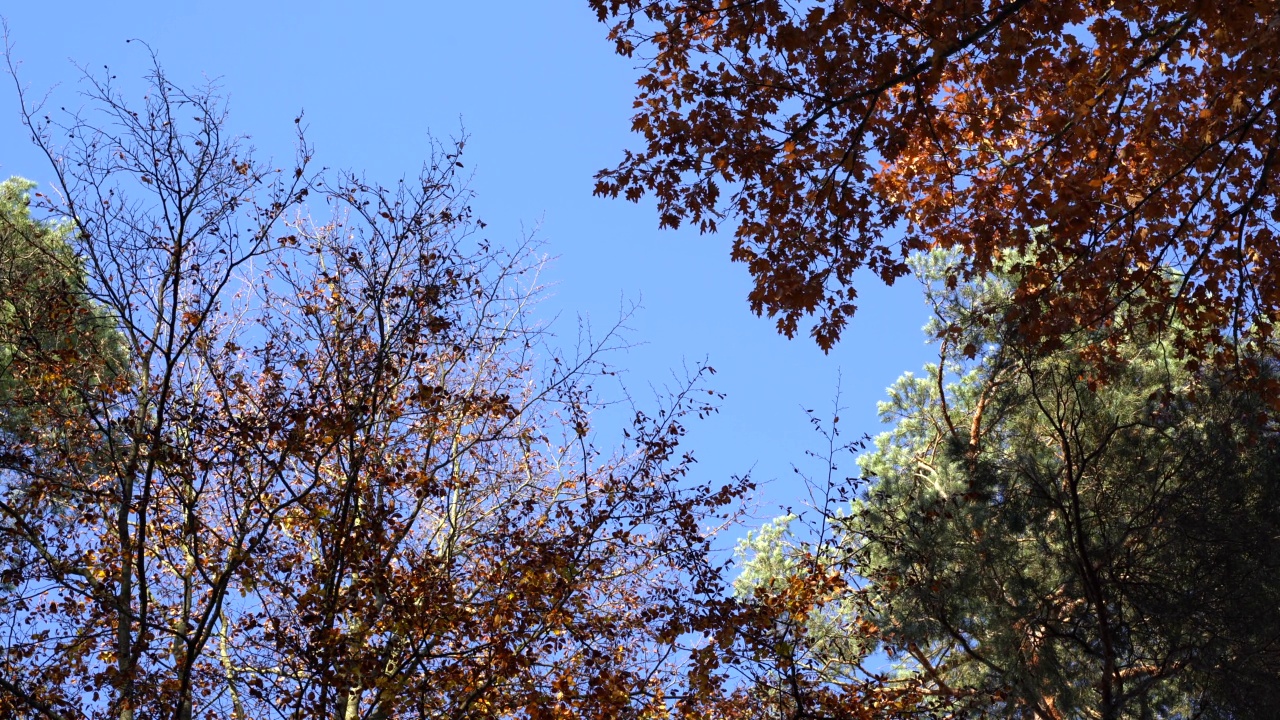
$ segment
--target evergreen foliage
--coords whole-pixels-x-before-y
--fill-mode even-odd
[[[978,713],[1018,718],[1267,717],[1280,687],[1280,537],[1280,436],[1261,397],[1243,390],[1225,371],[1192,369],[1177,360],[1166,338],[1135,330],[1121,307],[1110,327],[1078,332],[1050,354],[1030,350],[1007,322],[1018,262],[965,286],[946,287],[948,257],[935,255],[916,259],[937,314],[927,330],[939,339],[941,361],[895,382],[879,413],[892,426],[861,459],[866,485],[848,510],[830,518],[835,539],[806,553],[841,571],[860,591],[858,604],[837,619],[847,637],[863,637],[868,621],[878,628],[899,675],[928,680],[940,694],[981,699]],[[757,585],[772,571],[794,570],[758,543],[748,574]],[[810,622],[814,639],[831,648],[832,619]],[[1272,375],[1275,369],[1257,360],[1241,372]],[[1116,352],[1101,360],[1095,354],[1105,334]]]

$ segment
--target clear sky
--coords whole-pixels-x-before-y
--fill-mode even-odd
[[[571,346],[580,315],[599,327],[613,325],[623,302],[641,302],[627,338],[640,345],[612,358],[635,396],[644,400],[683,366],[706,360],[718,370],[711,387],[727,394],[719,415],[691,427],[687,443],[698,459],[697,480],[716,481],[750,471],[763,486],[757,513],[768,517],[787,505],[802,506],[805,495],[789,468],[822,440],[809,429],[802,408],[829,411],[838,376],[842,374],[842,427],[849,433],[880,432],[874,406],[892,380],[933,357],[920,330],[927,317],[918,287],[908,280],[888,290],[867,278],[858,314],[835,350],[825,356],[808,337],[789,341],[775,333],[772,321],[752,316],[744,299],[750,282],[745,267],[728,262],[730,237],[658,230],[653,206],[592,197],[593,175],[637,143],[629,134],[635,63],[616,56],[585,0],[350,2],[131,0],[111,2],[4,3],[22,81],[39,95],[55,85],[54,105],[76,103],[77,64],[100,71],[105,64],[122,80],[139,77],[148,65],[144,51],[127,38],[142,38],[155,49],[172,80],[186,86],[217,77],[229,98],[232,129],[250,134],[261,155],[290,159],[294,115],[304,109],[318,164],[361,171],[387,184],[416,171],[427,152],[428,132],[445,139],[464,128],[470,136],[464,160],[474,174],[475,207],[493,243],[511,243],[534,228],[555,260],[546,276],[555,286],[537,312]],[[44,184],[51,175],[18,123],[16,95],[8,78],[0,90],[0,176],[21,175]],[[610,445],[618,429],[600,427],[599,445]]]

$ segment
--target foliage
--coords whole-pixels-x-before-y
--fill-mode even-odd
[[[715,695],[720,716],[774,720],[800,720],[808,718],[953,718],[969,705],[969,698],[942,687],[925,676],[887,672],[875,654],[886,639],[880,628],[871,621],[873,597],[832,560],[831,548],[798,541],[790,528],[796,517],[787,515],[743,542],[739,552],[748,558],[738,583],[739,610],[735,640],[720,649],[725,661],[740,677],[737,691],[726,696]]]
[[[29,216],[30,192],[35,184],[16,177],[0,183],[0,399],[9,411],[2,422],[4,431],[18,431],[28,419],[16,410],[18,405],[74,403],[77,389],[95,386],[121,370],[120,338],[109,332],[110,319],[83,296],[83,269],[67,244],[71,225],[37,221]],[[66,384],[50,383],[40,369],[48,363],[76,369],[65,375]]]
[[[1098,365],[1080,353],[1093,342],[1086,332],[1072,337],[1070,345],[1047,356],[1020,343],[1016,325],[980,320],[1005,317],[1017,280],[996,274],[950,291],[946,285],[949,258],[936,254],[921,260],[941,327],[960,328],[960,335],[942,333],[940,361],[920,376],[906,374],[891,389],[880,415],[894,426],[861,461],[868,483],[848,512],[828,517],[836,538],[821,550],[827,565],[866,582],[867,601],[839,619],[856,638],[867,621],[881,628],[885,650],[900,659],[900,676],[921,678],[959,697],[981,698],[979,713],[1018,718],[1268,717],[1274,710],[1274,687],[1280,687],[1280,631],[1272,609],[1280,596],[1280,550],[1273,530],[1280,521],[1280,437],[1265,403],[1216,371],[1192,372],[1173,360],[1173,351],[1161,337],[1148,335],[1122,311],[1115,317],[1124,361],[1108,364],[1106,382],[1099,382]]]
[[[230,135],[223,107],[213,90],[185,91],[154,67],[143,102],[131,105],[109,80],[86,76],[91,113],[52,122],[23,100],[28,127],[53,164],[61,202],[45,206],[66,224],[29,224],[68,274],[46,276],[73,289],[67,302],[110,322],[125,370],[87,381],[79,354],[56,353],[9,366],[14,380],[76,392],[76,403],[46,403],[42,394],[8,393],[3,417],[23,420],[0,440],[0,550],[6,562],[0,594],[0,716],[23,718],[171,718],[658,717],[680,696],[689,631],[703,625],[721,585],[708,557],[707,523],[718,524],[744,484],[696,488],[683,479],[691,458],[677,449],[686,415],[710,412],[696,375],[657,412],[637,412],[627,445],[608,453],[593,446],[591,382],[607,371],[599,356],[613,340],[586,343],[574,357],[543,356],[546,335],[528,319],[538,263],[528,247],[506,254],[479,240],[460,175],[462,143],[438,148],[418,178],[385,188],[349,174],[313,173],[300,129],[296,164],[284,172],[256,161],[243,139]],[[64,332],[39,313],[18,313],[42,333]],[[307,199],[328,211],[318,220],[307,214]]]
[[[824,350],[833,344],[856,307],[855,273],[865,267],[889,283],[909,273],[905,258],[912,251],[952,247],[962,254],[961,277],[980,277],[1006,254],[1034,243],[1032,228],[1046,227],[1054,240],[1036,256],[1047,263],[1020,271],[1013,308],[1022,334],[1054,346],[1070,328],[1103,324],[1122,300],[1149,325],[1164,328],[1172,315],[1194,333],[1169,340],[1194,357],[1232,353],[1243,337],[1269,340],[1280,303],[1277,275],[1277,110],[1279,19],[1271,4],[1120,0],[844,1],[590,0],[622,56],[644,58],[632,128],[642,137],[641,148],[598,176],[597,193],[636,200],[650,192],[658,202],[662,226],[691,222],[705,232],[732,218],[737,221],[732,258],[746,263],[756,282],[748,297],[754,311],[778,317],[778,329],[791,337],[808,314],[819,316],[811,332]],[[1161,267],[1182,271],[1182,283],[1165,285]]]
[[[726,663],[740,675],[739,691],[728,696],[726,704],[738,706],[737,717],[795,720],[806,718],[954,718],[972,705],[973,696],[957,693],[922,675],[889,672],[878,653],[889,638],[873,620],[877,598],[862,579],[844,572],[843,553],[831,532],[835,526],[826,523],[807,534],[795,531],[802,518],[790,513],[747,535],[737,549],[743,568],[735,584],[738,613],[734,642],[720,648]],[[826,489],[834,490],[835,455],[864,447],[864,441],[841,442],[837,416],[825,427],[810,413],[810,421],[828,442],[828,452],[823,456],[828,472]],[[824,513],[849,497],[828,492],[821,505]]]

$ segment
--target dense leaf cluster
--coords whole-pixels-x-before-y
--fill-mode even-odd
[[[707,232],[734,221],[733,259],[745,263],[756,282],[748,297],[754,311],[777,317],[779,330],[793,336],[806,316],[818,316],[812,332],[820,347],[830,348],[856,308],[856,272],[865,267],[888,283],[907,275],[906,255],[936,247],[959,249],[962,274],[985,273],[1006,253],[1033,243],[1032,228],[1047,227],[1054,241],[1038,256],[1048,263],[1019,274],[1018,301],[1046,298],[1040,313],[1019,317],[1024,333],[1052,345],[1066,329],[1104,322],[1121,298],[1144,297],[1143,321],[1161,327],[1172,316],[1212,337],[1178,340],[1195,356],[1231,351],[1223,336],[1270,338],[1277,309],[1277,177],[1280,15],[1267,3],[1172,0],[887,0],[880,2],[799,0],[590,0],[621,54],[643,60],[633,124],[641,144],[616,167],[598,174],[597,193],[634,199],[650,193],[657,201],[663,227],[689,222]],[[1183,282],[1165,287],[1160,267],[1182,270]]]

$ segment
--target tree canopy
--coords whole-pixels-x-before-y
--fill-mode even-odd
[[[17,178],[0,184],[0,707],[0,717],[44,720],[513,718],[519,720],[959,720],[994,716],[1031,720],[1234,720],[1271,717],[1280,703],[1280,380],[1275,189],[1277,12],[1251,3],[839,0],[589,0],[622,54],[645,58],[634,125],[646,146],[598,176],[597,194],[657,197],[663,226],[736,224],[733,254],[756,277],[750,303],[792,336],[808,321],[819,346],[830,350],[857,306],[856,272],[922,279],[939,361],[894,383],[879,411],[891,428],[869,446],[811,418],[829,446],[817,522],[806,536],[792,513],[746,537],[742,573],[731,589],[712,539],[739,519],[751,479],[695,483],[685,424],[717,410],[701,365],[651,408],[634,403],[616,444],[602,438],[597,389],[618,336],[584,334],[568,354],[532,316],[542,259],[530,241],[505,250],[482,237],[461,162],[465,139],[434,143],[419,175],[385,185],[357,173],[316,169],[300,116],[293,162],[265,163],[231,127],[218,87],[182,88],[154,61],[139,100],[129,99],[110,75],[84,74],[84,111],[47,112],[17,85],[22,118],[56,178],[48,194]],[[858,453],[862,476],[840,479],[836,455]]]
[[[860,461],[866,478],[850,507],[829,517],[828,541],[807,552],[829,570],[837,567],[850,584],[863,583],[858,600],[811,629],[828,664],[856,658],[831,638],[865,638],[865,623],[877,626],[882,646],[901,659],[900,677],[916,679],[948,695],[976,702],[977,714],[1032,718],[1268,717],[1280,682],[1280,632],[1272,609],[1280,594],[1276,523],[1280,521],[1280,484],[1276,476],[1280,440],[1266,403],[1213,371],[1188,372],[1165,339],[1136,330],[1122,311],[1116,323],[1132,329],[1105,383],[1097,383],[1097,368],[1079,353],[1087,336],[1047,356],[1019,345],[1015,326],[975,322],[975,318],[1002,317],[1018,281],[998,274],[948,290],[948,263],[936,254],[921,263],[932,284],[938,324],[966,327],[965,341],[979,349],[971,359],[942,345],[942,358],[921,375],[907,374],[892,387],[880,415],[893,426]],[[762,544],[750,572],[763,577],[796,574],[796,564],[772,559]]]
[[[1239,345],[1223,337],[1269,339],[1280,302],[1277,284],[1277,152],[1280,148],[1278,16],[1271,4],[1120,0],[1106,2],[1029,0],[836,2],[760,0],[590,0],[620,54],[643,61],[633,125],[641,146],[598,176],[597,194],[656,198],[663,227],[689,222],[707,232],[734,221],[733,259],[746,263],[756,283],[748,296],[754,311],[778,317],[778,328],[791,337],[812,314],[817,344],[829,349],[856,308],[859,269],[866,268],[888,283],[908,274],[907,254],[936,247],[960,251],[959,274],[985,273],[1009,253],[1033,244],[1034,228],[1045,228],[1053,240],[1019,276],[1014,311],[1025,335],[1053,345],[1066,330],[1103,323],[1123,298],[1152,326],[1165,327],[1173,317],[1195,333],[1171,340],[1191,356],[1228,353]],[[1183,281],[1164,284],[1161,268],[1177,268]]]
[[[224,107],[213,89],[184,90],[155,66],[141,102],[127,101],[108,78],[86,77],[91,110],[49,119],[24,104],[30,130],[51,159],[59,186],[42,208],[61,222],[30,221],[22,183],[5,184],[3,349],[9,359],[0,414],[12,427],[0,435],[0,629],[0,716],[51,720],[193,718],[638,717],[666,714],[687,681],[683,659],[719,601],[720,582],[705,527],[723,524],[745,482],[707,488],[682,480],[692,457],[678,450],[686,415],[709,412],[698,372],[659,408],[636,412],[624,445],[598,450],[591,422],[594,380],[609,371],[602,357],[614,338],[596,338],[571,355],[554,354],[545,331],[529,319],[539,259],[529,246],[501,252],[479,238],[461,171],[461,143],[438,146],[419,176],[385,187],[348,173],[314,172],[300,131],[296,163],[286,169],[265,165],[228,129]],[[85,332],[104,326],[118,343],[117,372],[93,375]],[[48,402],[51,393],[66,391],[75,402]]]

